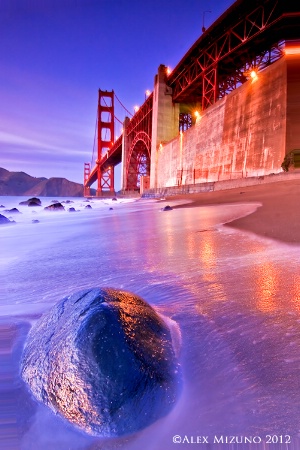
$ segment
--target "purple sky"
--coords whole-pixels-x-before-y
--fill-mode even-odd
[[[90,162],[92,158],[96,121],[98,89],[113,90],[127,109],[133,112],[133,106],[143,104],[146,89],[152,91],[154,77],[160,64],[174,68],[190,47],[201,35],[204,15],[206,29],[235,1],[231,0],[6,0],[0,0],[0,166],[12,171],[23,171],[35,177],[65,177],[70,180],[83,183],[83,162]],[[115,115],[123,122],[126,113],[116,102]],[[121,183],[117,179],[116,189]]]

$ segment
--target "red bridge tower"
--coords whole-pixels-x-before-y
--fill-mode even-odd
[[[114,192],[114,166],[101,166],[100,163],[102,159],[109,151],[114,143],[114,91],[103,91],[99,89],[98,102],[98,112],[97,131],[98,135],[97,158],[96,163],[98,172],[97,181],[98,179],[97,196],[101,196],[103,191],[110,191]]]

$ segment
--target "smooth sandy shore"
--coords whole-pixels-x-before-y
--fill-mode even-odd
[[[220,191],[166,197],[166,200],[185,199],[190,203],[174,206],[178,208],[194,207],[196,206],[239,203],[260,203],[261,205],[255,212],[247,216],[233,221],[226,225],[254,233],[258,235],[273,239],[290,244],[300,244],[300,179],[296,179],[240,188],[231,189]]]

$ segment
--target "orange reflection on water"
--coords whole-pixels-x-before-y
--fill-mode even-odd
[[[267,261],[260,264],[257,268],[255,272],[257,277],[255,281],[256,291],[256,305],[259,310],[265,313],[274,311],[278,307],[276,297],[279,287],[279,274],[275,266],[270,262]]]
[[[170,256],[174,254],[175,250],[174,232],[173,228],[172,217],[171,215],[167,213],[165,217],[165,236],[167,247],[167,254]]]
[[[204,280],[210,282],[215,281],[215,277],[214,270],[216,266],[217,262],[216,250],[214,240],[213,233],[206,232],[201,233],[200,250],[199,256],[201,260],[202,268],[204,273],[203,276]]]
[[[294,278],[292,287],[290,293],[291,291],[291,301],[294,308],[298,311],[300,311],[300,276],[295,276]]]
[[[215,231],[204,231],[201,235],[199,250],[199,257],[201,262],[201,266],[203,273],[203,280],[209,283],[208,286],[208,290],[214,299],[218,301],[225,301],[227,298],[221,276],[218,276],[217,266],[218,264],[217,248],[216,236]]]

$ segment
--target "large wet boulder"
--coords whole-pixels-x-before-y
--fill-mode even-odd
[[[180,388],[180,374],[172,339],[177,325],[173,322],[167,323],[152,307],[139,297],[127,292],[110,289],[95,288],[76,293],[64,299],[38,321],[29,334],[24,350],[22,362],[22,377],[27,382],[36,398],[89,434],[110,437],[133,433],[149,425],[170,412],[176,401]]]

